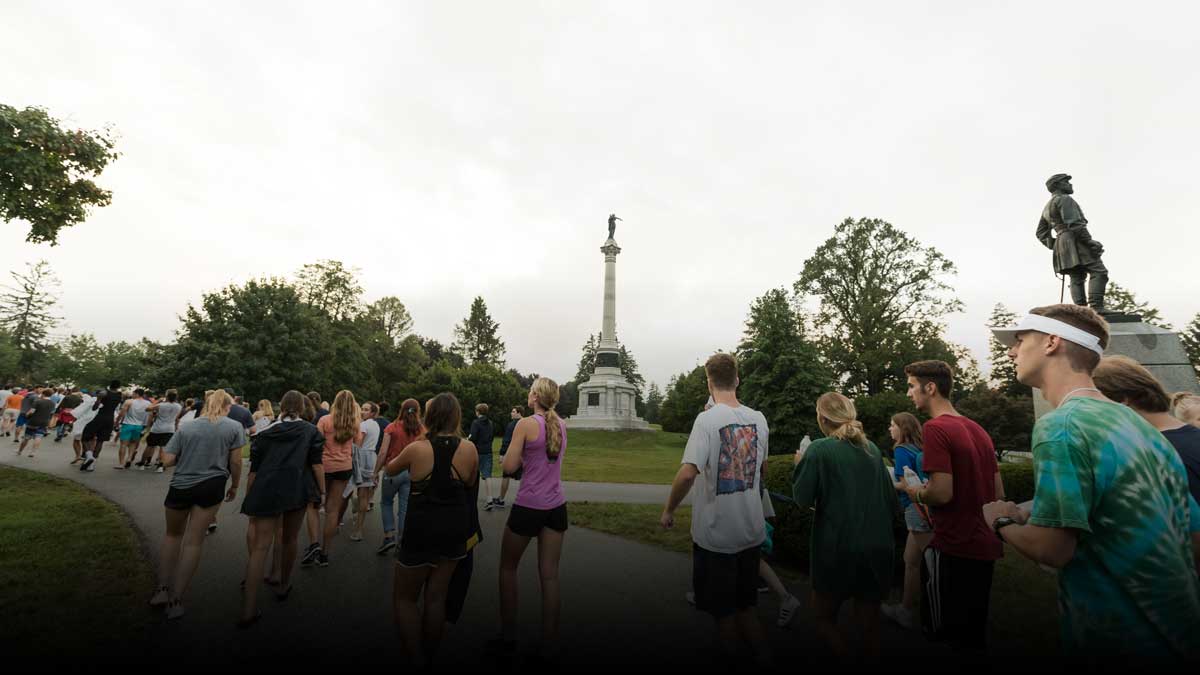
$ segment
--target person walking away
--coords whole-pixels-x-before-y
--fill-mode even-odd
[[[411,476],[408,470],[401,470],[398,474],[382,476],[381,515],[384,537],[376,553],[383,556],[394,548],[402,536],[411,489]],[[401,404],[399,417],[386,427],[375,471],[377,477],[383,472],[385,467],[395,459],[404,448],[425,436],[426,431],[421,422],[418,402],[410,397]]]
[[[932,539],[932,528],[927,509],[913,504],[906,494],[905,468],[911,469],[923,483],[927,478],[922,465],[922,446],[923,440],[920,421],[913,415],[905,412],[893,415],[889,425],[889,434],[893,441],[893,476],[908,533],[903,554],[904,568],[904,579],[900,605],[885,604],[881,608],[884,615],[903,627],[912,630],[920,629],[919,609],[921,562],[924,550]]]
[[[119,389],[120,385],[119,381],[113,379],[108,388],[97,393],[96,399],[93,403],[94,417],[85,427],[81,438],[85,452],[85,460],[80,466],[80,471],[94,471],[95,462],[99,457],[104,444],[112,436],[115,418],[123,402],[123,396]]]
[[[866,438],[852,401],[839,393],[829,392],[819,397],[816,406],[819,429],[827,436],[812,443],[804,452],[796,452],[793,476],[793,496],[799,509],[815,507],[810,556],[812,595],[817,631],[838,658],[844,661],[851,651],[837,628],[838,609],[845,600],[852,601],[866,659],[873,664],[880,663],[879,629],[880,604],[891,587],[894,548],[893,519],[900,512],[895,487],[878,448]]]
[[[56,443],[61,442],[68,432],[73,430],[73,426],[76,421],[73,412],[81,403],[83,398],[78,387],[72,387],[59,403],[55,411],[58,421],[55,439]]]
[[[149,417],[148,423],[150,431],[146,441],[147,447],[138,465],[142,471],[150,468],[152,461],[157,460],[155,468],[161,474],[164,470],[161,452],[176,431],[179,417],[183,414],[183,407],[178,401],[178,395],[176,389],[168,389],[163,400],[148,407]]]
[[[0,416],[0,436],[6,436],[10,435],[12,425],[15,424],[15,420],[16,416],[15,412],[10,416],[9,410],[13,409],[9,404],[14,395],[14,387],[11,385],[4,385],[0,390],[0,403],[3,407],[3,412]]]
[[[81,399],[79,404],[71,411],[71,415],[74,419],[71,432],[72,436],[72,446],[76,457],[70,464],[77,464],[83,461],[83,446],[82,437],[85,429],[95,416],[96,412],[93,407],[96,399],[86,390],[81,390]]]
[[[322,568],[328,566],[334,538],[338,530],[339,518],[343,501],[343,492],[353,473],[353,445],[361,444],[362,438],[360,409],[350,390],[340,390],[336,397],[330,413],[318,419],[316,427],[324,434],[323,463],[327,493],[321,545],[313,561]]]
[[[31,439],[33,443],[28,458],[33,459],[45,435],[56,406],[51,397],[53,390],[48,388],[43,390],[41,396],[34,399],[30,410],[27,414],[27,424],[25,436],[21,441],[17,451],[18,457],[22,454]]]
[[[717,628],[719,649],[726,660],[734,661],[743,640],[749,645],[758,668],[771,668],[772,660],[765,633],[756,613],[760,548],[766,537],[765,520],[759,489],[763,465],[769,452],[769,430],[764,415],[739,403],[735,392],[739,383],[736,359],[731,354],[717,353],[705,363],[706,383],[715,405],[697,415],[659,523],[666,529],[673,528],[675,511],[696,484],[699,488],[692,501],[693,585],[697,609],[712,615]]]
[[[407,469],[413,477],[411,495],[402,538],[399,544],[394,579],[394,611],[404,653],[416,669],[431,667],[445,628],[445,602],[450,581],[458,562],[465,558],[470,525],[468,497],[470,486],[478,484],[478,451],[471,442],[460,438],[461,408],[453,394],[443,393],[428,401],[425,413],[426,437],[404,448],[386,467],[388,474],[394,476]],[[416,604],[423,595],[423,614]]]
[[[249,517],[251,546],[244,581],[241,615],[237,625],[244,629],[256,622],[261,615],[257,608],[257,594],[273,541],[279,576],[276,598],[284,601],[292,590],[291,576],[296,564],[299,532],[310,504],[322,504],[325,495],[324,470],[321,461],[325,438],[312,424],[301,419],[305,397],[300,391],[290,390],[281,399],[279,421],[259,431],[251,440],[251,455],[246,494],[240,511]]]
[[[522,417],[521,411],[515,407],[510,410],[510,420],[506,427],[499,453],[502,465],[507,452],[512,440],[513,434],[518,423]],[[494,508],[504,509],[506,505],[505,499],[509,488],[510,476],[503,473],[501,483],[499,497],[494,504]]]
[[[1200,656],[1195,626],[1200,625],[1200,581],[1197,562],[1200,558],[1200,507],[1189,493],[1187,471],[1179,454],[1155,427],[1131,408],[1112,402],[1092,380],[1109,338],[1107,321],[1090,309],[1068,304],[1035,308],[1013,328],[992,329],[1016,367],[1017,381],[1040,390],[1054,409],[1037,420],[1032,435],[1035,493],[1029,509],[1001,501],[986,505],[981,512],[998,537],[1031,561],[1058,569],[1062,653],[1070,664],[1099,669],[1135,667],[1152,671],[1194,670]],[[1113,393],[1128,389],[1123,383]]]
[[[13,442],[18,443],[21,439],[22,433],[27,425],[29,412],[32,410],[34,401],[39,397],[39,393],[36,387],[23,392],[23,396],[17,417],[14,437]]]
[[[163,452],[164,465],[175,468],[165,502],[166,530],[160,551],[159,587],[150,601],[151,606],[166,607],[167,619],[178,619],[184,615],[183,601],[198,565],[207,527],[218,510],[222,501],[231,502],[237,495],[241,474],[241,455],[246,436],[242,427],[226,417],[233,400],[224,390],[217,390],[206,401],[201,419],[183,428],[171,438]]]
[[[969,661],[983,662],[986,647],[990,593],[995,563],[1003,554],[1003,547],[982,517],[982,505],[1003,498],[1004,491],[993,444],[987,433],[978,424],[957,412],[950,401],[953,384],[953,369],[943,361],[921,361],[905,366],[909,395],[917,408],[932,417],[923,425],[923,468],[930,478],[926,487],[906,487],[907,496],[916,504],[930,508],[934,535],[922,558],[922,627],[933,640],[944,640]]]
[[[152,403],[146,398],[144,389],[138,388],[133,392],[134,396],[124,403],[114,424],[120,431],[119,462],[115,469],[128,469],[134,461],[139,444],[149,416],[148,409]]]
[[[255,426],[252,413],[242,403],[242,397],[236,396],[234,391],[230,388],[225,388],[225,391],[232,397],[233,402],[227,415],[228,417],[241,425],[247,436],[247,439],[252,438],[255,432]],[[214,518],[207,528],[207,534],[212,534],[216,532],[218,528],[217,518],[214,514]],[[248,532],[247,534],[248,546],[250,545]]]
[[[475,406],[476,418],[472,421],[468,438],[480,450],[479,463],[481,475],[481,483],[487,500],[484,509],[490,512],[495,506],[495,501],[491,493],[489,480],[493,471],[493,444],[494,432],[492,423],[487,417],[489,406],[484,403],[480,403]]]

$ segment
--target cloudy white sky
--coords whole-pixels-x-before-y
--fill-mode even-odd
[[[847,216],[883,218],[939,249],[959,265],[954,285],[967,310],[950,318],[947,336],[986,356],[986,318],[996,301],[1021,309],[1059,298],[1049,254],[1033,237],[1051,173],[1068,172],[1113,276],[1180,326],[1200,309],[1194,266],[1200,243],[1195,173],[1200,151],[1200,9],[1193,3],[730,2],[101,3],[5,1],[0,13],[0,101],[16,106],[41,105],[74,127],[115,126],[123,155],[101,178],[115,198],[84,224],[64,231],[57,247],[27,245],[23,224],[0,225],[0,271],[45,257],[62,279],[61,333],[90,331],[102,339],[171,338],[184,308],[204,291],[257,276],[289,274],[306,262],[330,257],[360,268],[368,299],[398,295],[412,311],[418,332],[446,341],[476,294],[484,296],[506,339],[510,366],[569,379],[586,336],[600,328],[606,214],[619,214],[618,330],[648,378],[661,383],[739,338],[750,301],[773,286],[792,286],[807,255]]]

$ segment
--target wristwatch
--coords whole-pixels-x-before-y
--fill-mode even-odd
[[[1012,517],[1002,516],[994,520],[992,526],[995,533],[1001,541],[1005,541],[1001,531],[1002,528],[1010,525],[1018,524]]]

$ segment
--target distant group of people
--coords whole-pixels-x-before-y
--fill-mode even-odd
[[[810,571],[816,632],[834,653],[844,659],[856,652],[882,666],[878,630],[881,615],[947,644],[961,656],[984,665],[992,576],[1005,547],[1058,572],[1064,659],[1108,667],[1119,664],[1174,668],[1195,664],[1200,657],[1200,475],[1200,397],[1188,394],[1169,395],[1146,368],[1126,357],[1102,357],[1108,340],[1107,323],[1094,310],[1070,304],[1035,308],[1014,328],[994,329],[1015,364],[1020,382],[1039,389],[1055,409],[1036,421],[1032,444],[1036,489],[1034,500],[1020,505],[1007,501],[995,451],[984,428],[955,410],[951,400],[954,372],[944,361],[921,361],[906,366],[908,395],[926,422],[907,412],[893,415],[889,429],[894,446],[892,467],[865,434],[852,400],[833,391],[819,397],[814,412],[823,437],[795,453],[791,495],[798,507],[813,509]],[[755,612],[762,546],[770,540],[760,491],[770,434],[763,415],[737,402],[737,363],[732,355],[716,354],[704,365],[713,405],[697,416],[660,522],[669,529],[683,497],[692,492],[693,585],[696,606],[715,617],[719,645],[732,663],[744,644],[760,666],[771,665],[770,649]],[[899,605],[883,605],[891,587],[895,543],[892,523],[901,512],[908,532],[904,550],[904,583]],[[838,627],[839,608],[851,602],[860,645],[854,649]]]
[[[803,445],[794,457],[790,496],[799,508],[812,510],[811,605],[817,633],[836,655],[880,660],[879,629],[881,615],[983,662],[995,562],[1009,549],[1058,572],[1064,657],[1104,665],[1180,666],[1200,659],[1200,505],[1200,395],[1169,395],[1146,368],[1126,357],[1103,357],[1109,334],[1104,318],[1084,306],[1054,305],[1033,309],[1016,327],[993,330],[1007,346],[1021,382],[1039,389],[1055,409],[1038,420],[1031,436],[1036,495],[1025,505],[1007,501],[995,450],[985,429],[953,408],[954,372],[944,361],[918,361],[905,367],[909,397],[926,422],[905,411],[891,417],[892,463],[866,436],[852,400],[834,391],[818,397],[814,413],[823,438]],[[384,407],[340,390],[330,406],[315,392],[287,391],[277,404],[262,400],[253,413],[225,389],[180,403],[173,389],[159,398],[139,389],[123,396],[116,382],[99,392],[42,390],[0,392],[7,405],[2,433],[23,430],[35,453],[51,416],[78,429],[75,461],[91,471],[105,439],[115,433],[120,443],[117,469],[130,468],[144,434],[147,445],[138,464],[173,469],[164,505],[166,521],[158,583],[150,603],[177,620],[220,505],[243,495],[241,512],[248,517],[246,570],[238,628],[249,628],[263,617],[256,601],[264,581],[281,601],[291,594],[294,567],[329,567],[341,526],[352,507],[351,540],[361,541],[367,513],[379,486],[383,537],[376,553],[395,555],[393,607],[405,656],[416,666],[430,665],[446,628],[460,617],[483,533],[479,520],[481,484],[485,510],[504,509],[510,477],[521,482],[500,543],[498,635],[485,648],[501,660],[517,652],[518,564],[535,538],[542,597],[542,657],[552,662],[559,653],[560,595],[558,571],[568,519],[561,474],[567,443],[566,425],[555,412],[560,388],[549,378],[538,378],[528,392],[529,417],[514,406],[500,446],[502,485],[492,497],[494,428],[482,403],[464,438],[461,407],[453,393],[403,401],[393,421],[383,417]],[[786,626],[801,606],[762,558],[772,548],[771,499],[764,482],[770,434],[766,417],[737,401],[738,367],[734,356],[719,352],[704,364],[711,401],[695,420],[659,523],[671,529],[679,505],[692,493],[692,603],[715,619],[719,647],[733,663],[748,645],[758,666],[771,666],[772,654],[755,609],[761,587],[775,588],[780,600],[779,625]],[[893,525],[899,516],[906,526],[900,603],[888,606],[896,544]],[[838,628],[839,610],[851,603],[859,646]],[[247,437],[251,448],[243,489],[242,461]],[[299,551],[300,530],[307,529],[308,547]]]

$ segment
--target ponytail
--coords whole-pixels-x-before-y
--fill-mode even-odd
[[[862,423],[856,419],[856,410],[852,400],[834,391],[824,394],[817,400],[816,409],[818,417],[818,423],[827,436],[848,442],[865,450],[867,446],[867,440]]]
[[[555,411],[555,407],[558,402],[560,394],[559,386],[551,379],[542,377],[537,379],[533,384],[531,389],[539,404],[545,411],[544,417],[546,424],[546,450],[547,458],[551,461],[556,461],[562,449],[563,421]]]

